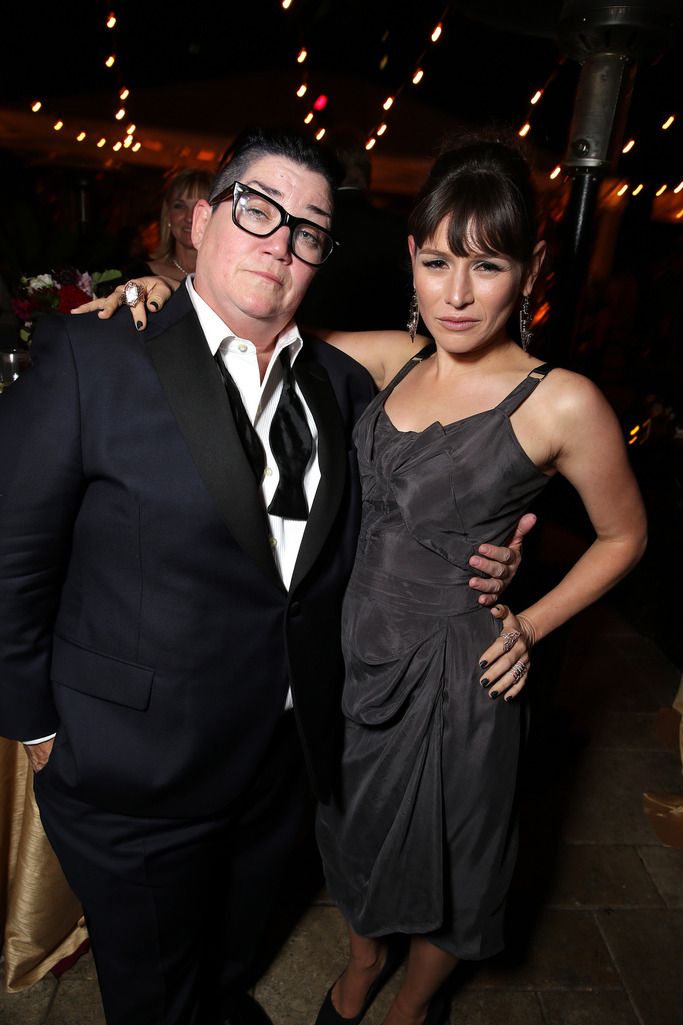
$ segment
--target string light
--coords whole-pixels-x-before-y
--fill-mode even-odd
[[[655,195],[658,197],[662,195],[666,190],[667,188],[667,184],[663,184],[657,191]]]
[[[379,67],[382,72],[385,69],[388,63],[389,59],[388,54],[385,53],[382,57],[380,61]]]
[[[394,97],[389,95],[383,104],[383,108],[386,112],[391,108],[394,103]]]
[[[129,134],[125,137],[123,144],[124,148],[130,148],[133,142],[133,136]]]
[[[130,124],[129,124],[126,130],[128,134],[133,135],[135,132],[137,127],[136,124],[132,123]]]
[[[412,78],[412,83],[415,85],[419,84],[424,76],[424,72],[422,68],[418,68],[414,74]]]
[[[635,139],[631,138],[624,146],[622,150],[622,154],[627,154],[632,150],[635,145]]]
[[[676,215],[676,219],[681,219],[679,218],[683,217],[683,208],[681,208]]]
[[[141,147],[141,142],[137,141],[132,147],[132,152],[138,152]]]
[[[530,99],[530,105],[536,105],[539,101],[543,94],[543,89],[538,89]]]
[[[126,112],[125,108],[121,107],[116,113],[115,115],[115,119],[119,121],[123,119],[125,117],[126,113]]]
[[[123,101],[127,99],[130,94],[130,90],[128,88],[124,87],[125,88],[122,88],[119,94],[119,98]]]
[[[683,181],[681,181],[677,187],[673,190],[675,194],[676,194],[680,193],[683,189]]]
[[[85,140],[86,136],[86,135],[85,131],[81,131],[76,137],[76,141],[81,142]]]
[[[624,195],[625,193],[628,189],[628,183],[624,183],[617,191],[617,195],[620,196]]]
[[[315,137],[317,141],[321,141],[324,136],[326,132],[326,129],[322,126],[316,134]]]
[[[561,172],[561,165],[557,165],[552,172],[551,172],[549,177],[553,180],[557,178]]]
[[[111,30],[116,26],[117,20],[115,15],[112,11],[108,17],[106,23],[106,27]]]
[[[304,119],[304,124],[308,124],[312,121],[314,117],[314,113],[310,110],[309,112]]]
[[[296,93],[297,97],[302,98],[306,94],[308,86],[303,82],[298,88]]]
[[[372,149],[375,145],[376,143],[376,139],[372,136],[368,141],[365,146],[365,149],[368,151]]]
[[[302,48],[299,53],[297,57],[297,62],[301,64],[307,59],[308,53],[306,49]]]
[[[292,0],[282,0],[282,7],[284,10],[288,10],[292,3]]]
[[[60,119],[53,125],[53,129],[56,131],[60,131],[63,127],[64,126],[64,122]]]
[[[667,130],[673,124],[675,119],[674,115],[670,115],[661,126],[662,130]]]
[[[115,55],[111,55],[107,57],[105,61],[105,66],[108,68],[112,68],[115,63],[116,59]]]
[[[524,137],[530,132],[531,126],[528,120],[520,129],[518,133],[519,136]]]
[[[633,191],[631,195],[636,196],[640,194],[640,193],[644,188],[644,184],[640,182]]]
[[[107,141],[105,137],[101,137],[97,143],[97,147],[100,148],[104,147]]]
[[[114,151],[118,152],[122,147],[122,143],[121,141],[117,141],[112,147]]]
[[[324,93],[318,96],[313,105],[313,109],[317,112],[322,111],[326,107],[328,102],[328,98]]]
[[[387,131],[387,127],[388,127],[386,123],[381,123],[377,129],[376,135],[381,137]]]
[[[443,26],[441,22],[438,22],[431,34],[431,40],[434,44],[438,41],[442,34]]]
[[[37,112],[41,109],[42,105],[42,101],[37,100],[32,104],[31,109],[33,112]]]

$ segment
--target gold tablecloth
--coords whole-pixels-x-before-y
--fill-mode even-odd
[[[43,977],[62,959],[74,953],[87,937],[80,905],[64,878],[59,865],[43,831],[33,793],[32,774],[26,754],[20,744],[0,738],[0,919],[2,923],[4,956],[3,985],[8,992],[15,992],[25,989]]]

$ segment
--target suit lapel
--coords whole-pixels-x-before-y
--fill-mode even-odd
[[[147,349],[198,470],[222,517],[236,541],[268,577],[279,587],[283,586],[276,568],[268,540],[268,529],[259,490],[237,434],[224,386],[194,311],[190,310],[166,330],[147,342]]]
[[[337,401],[326,370],[311,357],[306,344],[293,365],[295,378],[315,421],[318,432],[318,454],[321,477],[309,516],[297,558],[290,588],[291,592],[310,570],[319,554],[337,515],[346,485],[347,467],[347,454],[344,427]]]

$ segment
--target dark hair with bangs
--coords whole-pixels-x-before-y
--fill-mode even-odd
[[[327,147],[311,141],[301,134],[284,129],[266,129],[257,127],[248,129],[239,135],[225,155],[224,162],[214,179],[209,197],[209,204],[221,192],[242,178],[251,164],[262,157],[269,156],[284,157],[324,177],[333,192],[341,180],[342,172],[340,164]]]
[[[536,227],[535,197],[528,163],[516,146],[497,140],[467,137],[457,146],[443,153],[436,161],[419,195],[409,220],[409,229],[419,247],[434,237],[442,221],[447,220],[449,248],[457,256],[467,256],[473,251],[506,255],[526,265],[530,259],[537,240]]]

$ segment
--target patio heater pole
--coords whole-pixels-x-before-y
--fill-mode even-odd
[[[639,56],[666,48],[667,38],[671,38],[680,4],[675,0],[638,0],[617,4],[599,0],[565,0],[559,20],[559,42],[567,55],[581,62],[581,70],[567,148],[563,163],[572,180],[570,197],[565,215],[557,293],[551,298],[551,325],[546,335],[551,342],[553,359],[571,366],[594,233],[595,217],[600,186],[607,171],[614,167],[620,150]]]

